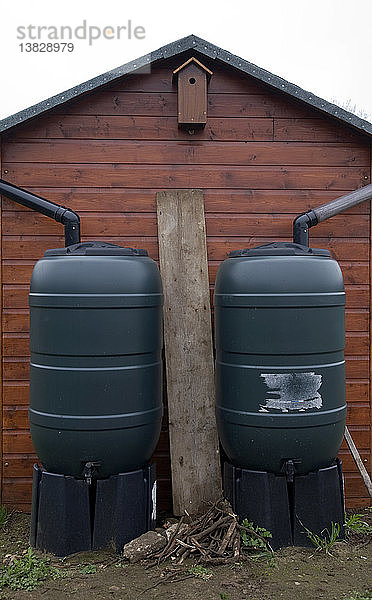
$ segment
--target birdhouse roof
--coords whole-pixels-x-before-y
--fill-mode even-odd
[[[179,72],[184,69],[190,64],[194,64],[201,69],[207,74],[208,80],[213,74],[213,72],[209,69],[196,58],[192,57],[189,59],[173,71],[173,76],[178,76]]]

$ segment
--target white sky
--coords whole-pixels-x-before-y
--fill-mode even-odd
[[[348,101],[366,113],[368,120],[372,121],[372,98],[371,69],[372,47],[372,0],[232,0],[222,3],[217,0],[180,1],[128,0],[14,0],[5,4],[3,0],[0,28],[1,74],[0,119],[179,38],[193,33],[262,67],[326,99],[342,104]],[[74,53],[21,53],[19,43],[28,41],[17,39],[17,27],[30,25],[55,26],[68,25],[74,27],[80,26],[85,18],[88,26],[113,27],[127,24],[128,19],[146,29],[145,40],[97,40],[91,46],[85,41],[76,42]]]

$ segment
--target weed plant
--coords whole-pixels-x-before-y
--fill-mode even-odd
[[[0,566],[0,589],[7,587],[13,590],[25,590],[30,591],[34,589],[49,577],[55,579],[65,575],[60,570],[50,565],[50,560],[39,558],[33,551],[30,547],[21,557],[11,557],[9,564]]]
[[[331,529],[330,533],[327,528],[323,530],[320,535],[316,534],[309,529],[300,521],[306,532],[307,536],[310,540],[316,549],[316,551],[323,551],[327,554],[331,555],[331,549],[339,539],[340,531],[340,524],[332,522],[331,525]]]

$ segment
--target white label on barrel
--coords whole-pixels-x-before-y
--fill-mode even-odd
[[[294,410],[303,411],[313,408],[319,409],[322,405],[322,397],[318,391],[322,383],[322,375],[311,372],[306,372],[302,373],[276,373],[264,373],[260,375],[264,380],[269,391],[267,391],[266,404],[260,406],[259,412],[269,412],[269,409],[276,409],[285,412]]]

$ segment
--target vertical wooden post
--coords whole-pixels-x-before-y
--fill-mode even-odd
[[[214,405],[215,399],[212,339],[203,193],[199,190],[171,190],[157,193],[157,205],[160,267],[163,281],[165,301],[164,306],[164,331],[167,381],[173,501],[174,514],[181,515],[186,509],[191,515],[206,511],[205,501],[215,501],[222,493],[218,438],[215,419]]]

